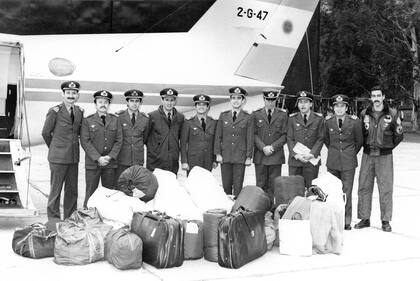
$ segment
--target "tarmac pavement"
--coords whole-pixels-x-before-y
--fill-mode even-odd
[[[46,222],[46,196],[49,191],[49,169],[46,157],[47,150],[45,145],[32,147],[31,187],[30,192],[35,205],[40,211],[40,216],[32,218],[0,218],[0,280],[48,280],[52,279],[63,280],[85,280],[94,278],[106,280],[153,280],[317,280],[351,280],[356,279],[399,280],[419,280],[417,270],[420,266],[420,225],[418,217],[420,213],[420,143],[403,142],[394,151],[394,207],[392,224],[393,232],[389,233],[382,232],[379,214],[379,200],[376,186],[374,192],[371,221],[372,227],[360,230],[344,231],[344,252],[340,255],[331,254],[306,257],[292,257],[279,254],[279,249],[275,247],[262,257],[238,269],[227,269],[206,260],[185,261],[181,268],[157,269],[145,263],[142,269],[136,270],[121,271],[104,261],[82,266],[64,266],[55,264],[52,258],[36,260],[21,257],[12,252],[11,243],[14,229],[35,222]],[[83,160],[79,167],[79,206],[82,206],[84,195],[84,165]],[[357,200],[358,170],[357,168],[353,193],[353,224],[357,222]],[[245,184],[255,184],[255,174],[253,166],[246,169]],[[327,152],[325,148],[321,152],[324,165]],[[287,175],[287,165],[283,165],[282,175]],[[323,164],[320,169],[320,174],[326,173],[326,169]],[[220,168],[213,173],[220,179]],[[181,171],[178,178],[182,181],[185,176]],[[82,152],[81,159],[85,159]]]

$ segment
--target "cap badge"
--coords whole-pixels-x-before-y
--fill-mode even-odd
[[[304,92],[301,92],[300,96],[302,97],[306,97],[308,95]]]
[[[132,94],[134,96],[138,96],[138,93],[135,91],[133,91]]]
[[[199,98],[200,101],[204,101],[205,99],[205,98],[202,94]]]
[[[338,102],[342,102],[343,101],[343,97],[341,96],[337,96],[336,101]]]
[[[239,88],[235,88],[234,93],[237,94],[241,93],[241,90]]]
[[[70,82],[72,83],[69,83],[69,88],[76,88],[76,86],[74,82]]]
[[[102,96],[107,97],[108,95],[106,91],[103,91],[99,94]]]
[[[274,98],[275,94],[273,92],[269,92],[268,95],[269,98]]]
[[[173,93],[172,89],[170,89],[167,91],[167,95],[173,95]]]

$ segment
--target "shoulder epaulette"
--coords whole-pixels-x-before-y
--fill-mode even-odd
[[[118,117],[116,114],[112,113],[107,113],[111,116]]]
[[[60,109],[60,105],[58,105],[53,107],[49,110],[51,110],[57,113]]]
[[[359,118],[355,115],[350,115],[350,118],[354,120],[357,120]]]
[[[195,116],[191,116],[187,118],[184,119],[188,121],[189,121],[193,119]]]
[[[149,118],[149,115],[147,113],[141,112],[140,113],[140,114],[147,118]]]
[[[208,115],[206,116],[211,120],[216,120],[214,118]]]
[[[282,108],[279,108],[279,110],[285,113],[287,113],[287,110]]]
[[[248,111],[242,110],[244,114],[245,113],[246,115],[250,115],[250,113]]]
[[[290,114],[289,113],[289,117],[294,117],[298,114],[297,113],[297,112]]]
[[[221,112],[223,113],[227,113],[231,111],[232,110],[227,110],[225,111]]]
[[[314,112],[314,114],[320,117],[323,117],[323,114],[322,113]]]
[[[327,115],[325,118],[325,120],[329,120],[334,116],[332,115]]]

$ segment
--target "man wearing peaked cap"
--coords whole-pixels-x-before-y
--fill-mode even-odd
[[[251,165],[252,152],[254,143],[253,126],[251,115],[242,109],[246,101],[246,91],[239,87],[233,87],[229,89],[231,109],[221,113],[217,125],[214,143],[214,153],[216,156],[216,161],[221,164],[222,181],[224,190],[226,194],[233,194],[236,198],[241,191],[244,179],[245,167]]]
[[[351,116],[346,113],[348,106],[348,96],[340,94],[332,97],[331,101],[333,104],[334,115],[326,117],[325,128],[324,142],[328,150],[327,162],[326,165],[329,172],[334,175],[342,181],[342,188],[347,197],[345,209],[345,230],[351,230],[352,210],[352,193],[355,170],[357,166],[357,154],[361,148],[363,143],[363,138],[361,122],[356,116]]]
[[[48,154],[48,158],[51,174],[51,186],[48,199],[47,214],[49,219],[54,218],[61,219],[60,210],[60,198],[62,189],[64,183],[64,219],[70,216],[77,207],[78,187],[79,140],[80,131],[83,115],[83,111],[79,106],[75,105],[79,97],[80,84],[75,81],[66,81],[61,84],[63,103],[53,107],[48,111],[42,132],[42,136],[49,149]]]
[[[151,172],[156,168],[167,170],[177,174],[179,167],[180,138],[182,126],[184,122],[184,115],[178,112],[175,107],[177,99],[178,93],[175,89],[167,88],[160,92],[162,103],[157,110],[149,113],[149,124],[147,146],[147,167]]]
[[[86,194],[84,204],[85,208],[90,197],[94,193],[98,186],[100,179],[103,186],[112,189],[114,188],[114,179],[117,166],[117,158],[121,148],[123,135],[122,134],[121,126],[118,119],[115,115],[108,113],[112,95],[109,91],[103,90],[94,93],[94,101],[96,108],[96,113],[87,116],[83,121],[81,133],[81,144],[85,152],[85,168]]]
[[[119,114],[118,118],[122,127],[123,137],[123,143],[118,158],[118,166],[115,179],[117,183],[119,177],[124,170],[134,165],[144,165],[144,146],[147,141],[149,119],[147,115],[140,111],[141,103],[142,105],[143,94],[141,91],[134,89],[126,91],[124,94],[127,102],[127,109],[120,114]]]
[[[297,100],[297,105],[299,112],[290,115],[289,118],[287,136],[287,143],[289,151],[289,159],[288,163],[289,167],[289,175],[300,175],[304,177],[306,187],[308,187],[312,184],[312,180],[318,177],[320,161],[316,161],[319,155],[323,144],[324,132],[324,120],[321,114],[313,112],[312,108],[313,104],[313,98],[312,94],[306,91],[300,91],[296,94]],[[299,149],[300,144],[303,144],[310,152],[305,152]]]
[[[272,202],[274,201],[274,179],[281,175],[281,166],[285,163],[284,146],[286,139],[288,116],[285,110],[277,108],[276,104],[280,90],[274,89],[267,89],[263,91],[264,107],[253,112],[254,134],[254,154],[253,161],[255,165],[256,181],[256,185],[260,187],[268,193]]]
[[[210,108],[211,97],[203,94],[193,96],[193,101],[195,105],[196,114],[191,118],[185,121],[182,128],[181,139],[181,157],[182,169],[187,171],[187,175],[194,166],[200,166],[210,171],[217,166],[213,151],[214,141],[214,137],[217,121],[207,115]]]

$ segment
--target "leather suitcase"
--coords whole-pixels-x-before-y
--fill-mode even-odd
[[[134,213],[131,227],[131,231],[139,236],[143,242],[143,261],[158,268],[164,268],[177,267],[183,265],[184,255],[184,229],[182,221],[173,218],[163,213],[156,211],[151,212],[146,212]]]
[[[219,265],[229,268],[239,268],[265,254],[267,250],[267,244],[264,226],[264,213],[248,211],[250,210],[239,209],[235,212],[228,214],[220,220],[218,228],[219,235],[218,240],[218,261]]]
[[[294,197],[299,196],[305,197],[305,191],[304,178],[298,174],[293,176],[281,176],[276,178],[274,182],[274,204],[273,209],[275,209],[281,204],[288,204]]]
[[[257,186],[245,186],[241,191],[236,200],[232,208],[232,212],[236,211],[241,207],[256,212],[261,212],[265,213],[269,210],[271,206],[271,202],[270,198],[266,192]]]

